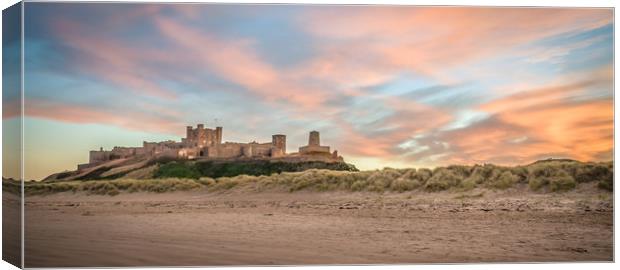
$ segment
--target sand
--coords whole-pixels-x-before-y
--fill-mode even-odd
[[[117,196],[91,196],[69,193],[28,197],[26,204],[25,267],[170,266],[340,264],[514,262],[613,261],[613,208],[610,193],[572,191],[562,194],[536,194],[520,191],[497,192],[485,190],[474,190],[466,193],[455,192],[384,194],[369,193],[297,192],[245,193],[241,192],[213,193],[202,191],[159,194],[149,193],[121,194]]]
[[[3,192],[2,201],[2,259],[16,266],[21,266],[21,253],[22,249],[21,242],[22,241],[21,236],[21,199],[19,196],[12,194]]]

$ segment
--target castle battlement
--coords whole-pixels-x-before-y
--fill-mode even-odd
[[[103,163],[118,159],[167,157],[185,159],[266,159],[273,158],[284,159],[288,157],[297,159],[302,158],[307,159],[318,158],[336,161],[342,161],[342,157],[338,156],[337,151],[330,153],[330,146],[320,146],[320,136],[318,131],[310,131],[308,145],[300,147],[298,153],[286,153],[286,135],[280,134],[273,135],[271,142],[261,143],[254,141],[248,143],[228,142],[222,143],[223,127],[217,127],[213,129],[205,128],[203,124],[198,124],[195,128],[191,126],[186,126],[186,136],[179,142],[171,140],[159,142],[151,142],[143,141],[142,147],[124,147],[116,146],[110,151],[102,149],[89,151],[89,163],[77,165],[79,170],[95,166]]]

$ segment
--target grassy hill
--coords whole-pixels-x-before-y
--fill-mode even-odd
[[[216,161],[200,160],[190,160],[166,158],[160,158],[151,160],[139,159],[115,160],[81,171],[68,171],[54,174],[47,177],[44,181],[94,180],[128,178],[146,179],[153,178],[190,178],[197,179],[201,177],[209,177],[213,178],[224,177],[230,177],[240,175],[268,175],[285,172],[297,172],[312,169],[320,169],[344,171],[358,171],[355,166],[344,162],[302,161],[262,160],[220,160]]]

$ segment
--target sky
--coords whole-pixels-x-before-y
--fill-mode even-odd
[[[223,141],[270,141],[272,134],[287,134],[288,153],[307,143],[308,132],[315,129],[321,133],[321,143],[339,151],[346,161],[366,170],[387,167],[433,167],[454,164],[494,163],[504,165],[524,164],[547,158],[570,158],[585,161],[612,161],[613,140],[613,9],[436,7],[390,6],[179,4],[84,3],[25,3],[24,152],[26,179],[39,179],[58,171],[71,170],[88,160],[88,150],[118,146],[140,146],[143,141],[180,140],[187,125],[203,123],[208,127],[223,126]],[[14,121],[20,113],[7,111],[2,121]]]

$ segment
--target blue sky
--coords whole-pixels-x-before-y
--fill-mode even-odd
[[[186,125],[224,126],[224,141],[269,141],[272,134],[287,134],[289,153],[306,143],[308,130],[320,130],[323,143],[339,151],[345,159],[363,169],[481,163],[520,164],[551,156],[588,160],[611,160],[613,141],[613,15],[611,9],[579,9],[273,5],[81,3],[25,3],[25,28],[26,178],[38,179],[87,161],[88,150],[119,145],[140,145],[143,140],[181,139]],[[13,115],[5,113],[4,122]]]

